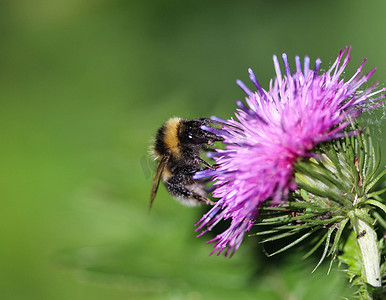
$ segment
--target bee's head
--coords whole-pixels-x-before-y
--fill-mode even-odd
[[[183,143],[194,144],[198,145],[199,144],[208,144],[208,145],[212,144],[216,141],[221,141],[222,138],[210,132],[206,131],[201,128],[203,126],[210,126],[211,124],[210,119],[202,118],[203,119],[186,120],[181,122],[179,133],[179,138]]]

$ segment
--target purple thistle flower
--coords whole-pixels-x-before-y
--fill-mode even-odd
[[[270,91],[263,90],[251,69],[248,70],[250,79],[257,90],[252,92],[238,79],[237,83],[247,95],[245,104],[240,101],[235,102],[239,108],[235,114],[238,120],[233,119],[223,120],[215,117],[211,117],[225,125],[221,129],[203,128],[224,137],[225,150],[218,149],[210,155],[220,167],[215,170],[205,170],[197,173],[194,178],[212,177],[215,189],[212,196],[219,199],[213,208],[196,223],[196,231],[203,230],[198,236],[210,230],[221,220],[231,219],[230,227],[207,243],[215,242],[213,253],[218,252],[218,256],[226,248],[225,256],[231,255],[238,249],[246,232],[250,230],[258,216],[261,204],[269,199],[274,206],[286,200],[290,191],[297,189],[293,174],[294,165],[298,158],[312,156],[311,150],[318,144],[325,141],[339,138],[348,134],[342,131],[357,117],[361,114],[364,108],[371,109],[380,106],[384,102],[378,100],[385,97],[385,88],[373,92],[377,83],[361,91],[357,90],[375,73],[375,68],[365,75],[361,72],[365,59],[356,72],[349,80],[345,81],[341,76],[350,59],[349,55],[351,48],[345,48],[339,55],[332,67],[325,73],[318,75],[321,59],[317,59],[313,70],[309,68],[309,56],[304,58],[304,70],[302,71],[299,57],[295,56],[296,72],[291,74],[286,53],[282,55],[285,72],[282,76],[277,56],[272,56],[277,77],[270,81]]]

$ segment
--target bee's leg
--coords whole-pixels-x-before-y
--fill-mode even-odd
[[[216,170],[217,169],[219,165],[216,164],[212,165],[206,161],[200,158],[201,157],[196,157],[197,162],[199,162],[199,163],[204,165],[210,169],[212,170]]]
[[[173,179],[178,177],[172,177],[169,181],[164,183],[168,191],[172,196],[177,197],[182,199],[191,200],[193,199],[200,203],[204,203],[210,205],[214,205],[214,202],[209,199],[209,198],[198,193],[194,191],[180,182],[178,179],[173,180]]]

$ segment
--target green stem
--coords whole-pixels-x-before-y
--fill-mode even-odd
[[[360,250],[362,258],[362,263],[363,279],[369,284],[375,287],[381,287],[380,262],[380,254],[377,237],[376,233],[372,227],[365,222],[358,218],[352,215],[350,218],[353,225],[354,230],[357,236],[357,240]]]

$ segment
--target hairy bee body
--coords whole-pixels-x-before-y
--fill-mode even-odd
[[[206,149],[216,141],[220,141],[223,139],[216,135],[202,129],[201,126],[210,126],[213,122],[206,118],[190,120],[186,120],[179,118],[171,118],[161,126],[157,133],[152,151],[154,157],[158,162],[157,170],[155,174],[151,194],[150,207],[154,201],[160,180],[161,180],[170,194],[184,205],[193,206],[203,203],[211,204],[213,203],[207,198],[203,180],[193,179],[194,174],[204,168],[215,168],[200,157],[201,151]]]

